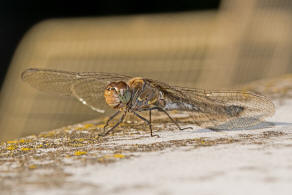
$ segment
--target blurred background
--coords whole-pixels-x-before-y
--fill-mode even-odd
[[[292,23],[292,0],[212,0],[192,1],[188,0],[174,1],[124,1],[116,0],[87,2],[61,1],[3,1],[0,7],[0,47],[1,77],[0,108],[0,140],[6,140],[68,125],[104,116],[91,110],[71,98],[41,93],[21,81],[20,75],[23,70],[30,67],[35,67],[74,71],[94,71],[111,72],[137,76],[143,76],[182,86],[216,89],[231,88],[257,80],[278,77],[292,72]]]

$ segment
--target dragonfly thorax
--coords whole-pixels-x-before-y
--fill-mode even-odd
[[[130,102],[132,93],[129,87],[125,82],[121,81],[119,82],[113,82],[108,85],[107,86],[104,92],[104,94],[105,100],[108,105],[113,108],[121,108],[126,107],[126,105]]]

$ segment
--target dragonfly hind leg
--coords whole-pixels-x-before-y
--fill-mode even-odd
[[[169,113],[162,108],[160,107],[153,107],[148,110],[156,110],[164,112],[173,123],[177,126],[179,130],[192,129],[194,128],[191,127],[181,128],[179,124],[168,114]]]

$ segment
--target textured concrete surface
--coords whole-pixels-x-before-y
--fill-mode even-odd
[[[276,114],[265,122],[249,129],[226,131],[213,131],[198,127],[187,121],[186,115],[174,113],[183,127],[192,126],[192,130],[180,131],[164,117],[156,114],[153,125],[154,133],[160,137],[150,137],[148,127],[142,122],[131,116],[112,134],[106,137],[99,137],[98,134],[102,129],[104,121],[91,121],[43,133],[1,143],[0,150],[0,184],[1,194],[138,194],[276,194],[291,194],[292,172],[292,100],[288,96],[280,101],[276,98],[274,101],[276,105]]]

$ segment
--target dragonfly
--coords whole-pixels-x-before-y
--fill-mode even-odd
[[[151,79],[140,77],[133,77],[114,73],[94,72],[73,72],[47,69],[29,68],[24,71],[21,75],[22,80],[26,82],[36,89],[46,92],[56,93],[62,95],[72,96],[95,111],[104,113],[108,106],[117,111],[106,121],[101,136],[107,135],[122,123],[127,113],[132,113],[145,122],[149,127],[151,136],[153,136],[151,117],[151,112],[155,110],[164,113],[177,127],[180,131],[191,127],[182,128],[174,118],[167,112],[175,110],[189,113],[194,123],[201,127],[211,129],[222,129],[243,128],[257,124],[265,118],[274,114],[275,108],[271,100],[263,95],[254,92],[241,90],[211,90],[173,86],[163,82]],[[121,113],[120,120],[110,128],[107,128],[111,120],[118,116]],[[140,115],[141,112],[149,112],[149,120]]]

